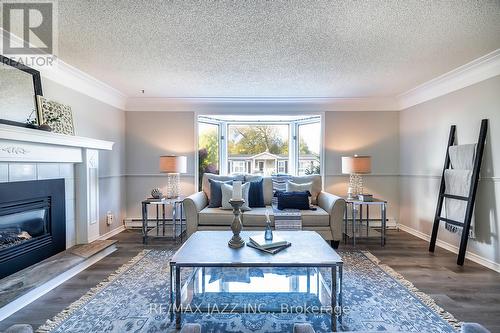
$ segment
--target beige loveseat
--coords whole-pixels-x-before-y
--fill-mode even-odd
[[[184,207],[187,223],[187,231],[188,237],[198,230],[229,230],[233,217],[232,210],[224,210],[220,208],[209,208],[210,186],[209,178],[222,181],[232,180],[239,176],[239,180],[251,181],[263,179],[263,187],[265,208],[253,208],[249,211],[243,212],[241,216],[244,230],[262,230],[265,225],[265,213],[267,208],[271,221],[274,225],[274,216],[272,207],[273,189],[273,184],[271,176],[240,175],[236,176],[222,176],[210,174],[204,174],[202,182],[202,190],[184,199]],[[317,231],[325,240],[329,240],[336,247],[342,238],[342,228],[345,206],[345,201],[341,198],[332,194],[322,191],[322,180],[320,175],[311,175],[309,176],[296,176],[291,178],[292,182],[301,184],[313,182],[311,202],[318,209],[301,211],[303,229]]]

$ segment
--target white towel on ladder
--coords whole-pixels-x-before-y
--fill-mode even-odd
[[[454,145],[449,147],[449,153],[451,168],[457,170],[473,170],[476,147],[476,144],[465,144],[463,145]]]
[[[468,197],[472,181],[472,175],[476,148],[476,144],[466,144],[468,145],[449,146],[450,161],[453,169],[447,169],[444,174],[445,182],[445,193],[458,196]],[[464,223],[467,206],[467,201],[445,198],[444,202],[446,218],[459,222]],[[446,229],[451,232],[456,233],[463,228],[446,223]],[[474,213],[471,220],[469,235],[470,238],[475,238],[474,223]]]

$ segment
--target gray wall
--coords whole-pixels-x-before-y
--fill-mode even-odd
[[[378,197],[388,200],[388,217],[391,221],[398,220],[399,214],[399,112],[369,111],[365,112],[325,112],[325,119],[325,187],[327,191],[339,195],[346,195],[348,183],[348,176],[341,174],[341,157],[355,154],[372,156],[372,174],[363,176],[364,192],[373,194]],[[379,211],[370,212],[370,217],[379,217]]]
[[[446,148],[450,125],[457,125],[458,144],[477,142],[481,118],[489,118],[490,121],[475,211],[477,239],[469,242],[468,251],[498,264],[500,263],[500,241],[498,236],[500,229],[499,215],[500,209],[500,100],[500,75],[482,82],[410,108],[400,112],[400,139],[401,143],[400,158],[400,170],[401,174],[400,187],[401,198],[400,207],[400,219],[401,223],[425,235],[430,235]],[[447,232],[442,227],[439,233],[439,239],[455,246],[459,246],[459,235]]]
[[[170,154],[187,156],[187,164],[188,172],[181,175],[181,194],[193,194],[195,190],[194,182],[195,166],[195,116],[193,112],[126,112],[126,150],[127,218],[139,218],[141,214],[140,202],[150,195],[151,189],[157,187],[166,188],[166,176],[159,173],[159,156]]]
[[[99,155],[100,163],[99,173],[100,181],[100,231],[101,235],[121,225],[125,215],[125,199],[126,195],[125,184],[125,112],[109,105],[96,100],[88,96],[51,81],[42,78],[43,92],[44,96],[72,107],[76,135],[115,142],[112,151],[100,151]],[[106,214],[109,210],[115,214],[115,223],[110,226],[106,226]]]
[[[388,199],[389,201],[388,218],[396,219],[399,215],[398,207],[399,193],[398,173],[399,167],[399,112],[371,112],[325,112],[325,164],[326,168],[325,188],[333,193],[345,195],[347,188],[348,176],[341,175],[340,156],[352,154],[368,154],[373,156],[373,174],[365,177],[365,190]],[[184,194],[194,193],[195,155],[195,113],[190,111],[172,112],[126,112],[127,218],[140,218],[140,201],[144,199],[155,186],[164,187],[167,179],[158,172],[158,157],[163,154],[180,154],[188,156],[188,174],[181,176],[181,187]],[[269,109],[268,114],[276,113]]]

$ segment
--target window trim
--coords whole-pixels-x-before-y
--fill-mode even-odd
[[[228,174],[228,162],[227,139],[228,125],[232,124],[247,125],[267,124],[272,125],[289,125],[289,147],[288,174],[297,175],[299,159],[298,152],[298,136],[299,132],[298,130],[300,125],[319,122],[321,127],[320,150],[319,158],[320,162],[320,173],[323,183],[325,176],[325,149],[326,135],[325,112],[319,112],[302,114],[297,114],[303,117],[296,120],[288,120],[278,121],[274,120],[266,121],[248,121],[242,120],[235,121],[214,119],[219,113],[208,114],[195,112],[194,123],[195,121],[195,151],[199,151],[199,139],[198,122],[205,123],[214,124],[219,126],[219,168],[220,174]],[[198,172],[195,172],[195,184],[198,184]],[[195,165],[198,166],[198,154],[195,154]],[[286,113],[285,116],[294,115],[298,113]],[[224,112],[223,115],[229,115],[232,113]],[[234,114],[240,115],[242,113],[235,112]]]
[[[244,160],[240,160],[234,161],[235,160],[231,161],[232,166],[231,169],[236,173],[244,173],[246,172],[247,162]],[[236,170],[235,171],[236,167],[238,167],[238,169],[244,169],[242,170]]]
[[[277,172],[280,173],[287,173],[287,162],[289,162],[289,160],[278,160],[277,163]],[[284,170],[285,171],[280,171],[280,168]]]
[[[219,167],[219,173],[221,174],[225,174],[221,172],[225,168],[227,172],[227,165],[223,165],[222,153],[223,145],[222,127],[220,122],[214,121],[207,119],[199,120],[198,118],[196,126],[196,134],[195,132],[196,140],[195,139],[196,147],[196,162],[196,170],[198,170],[199,163],[198,154],[199,148],[200,150],[199,143],[199,125],[197,124],[202,123],[212,125],[216,125],[218,128],[218,134],[219,138],[218,142],[219,148],[219,159],[218,163]],[[197,176],[198,172],[198,171],[194,172]]]
[[[300,156],[299,147],[300,140],[299,139],[300,134],[299,127],[305,125],[317,123],[319,121],[313,121],[307,120],[309,121],[297,122],[295,123],[296,129],[296,162],[295,160],[296,166],[296,173],[294,174],[298,175],[299,171]],[[323,164],[324,158],[324,129],[323,118],[320,118],[319,125],[320,123],[320,130],[321,134],[320,141],[319,162],[320,168],[320,175],[324,176],[323,175],[323,171],[324,167]]]

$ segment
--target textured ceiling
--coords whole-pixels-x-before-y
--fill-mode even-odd
[[[131,96],[178,97],[353,97],[386,96],[400,93],[490,52],[500,47],[500,0],[410,1],[201,1],[128,0],[124,1],[100,0],[60,0],[59,5],[59,55],[61,59]],[[145,88],[144,96],[139,92]]]

